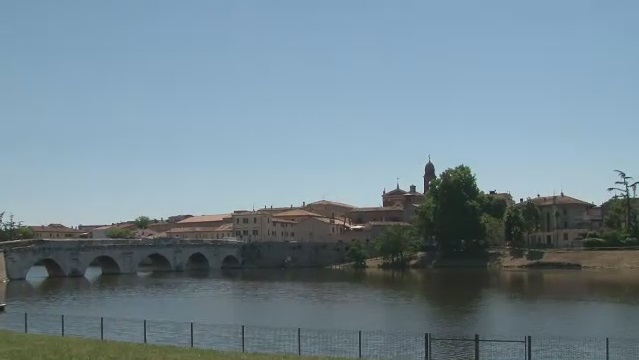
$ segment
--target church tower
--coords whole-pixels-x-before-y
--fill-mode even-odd
[[[430,186],[431,181],[435,179],[436,177],[435,168],[432,162],[431,163],[430,154],[428,157],[428,162],[425,167],[424,180],[424,193],[425,195],[428,191]]]

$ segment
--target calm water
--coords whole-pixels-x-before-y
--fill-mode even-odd
[[[4,296],[11,312],[21,312],[190,321],[220,324],[236,324],[298,328],[386,330],[464,334],[474,333],[491,334],[597,336],[626,336],[637,333],[639,326],[639,272],[569,271],[424,271],[399,274],[382,272],[355,273],[324,270],[253,271],[213,272],[206,274],[160,274],[101,276],[99,269],[90,268],[85,278],[47,279],[45,270],[34,268],[26,281],[15,281],[0,285],[0,299]]]

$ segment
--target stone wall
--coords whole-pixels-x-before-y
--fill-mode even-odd
[[[324,267],[332,265],[341,264],[347,262],[347,254],[351,244],[344,242],[308,242],[298,243],[292,242],[288,243],[280,242],[258,242],[244,245],[242,251],[243,266],[247,268],[291,268]]]
[[[4,256],[4,253],[1,249],[0,252],[0,283],[4,282],[4,281],[8,280],[8,278],[6,272],[5,260]],[[3,303],[2,298],[0,298],[0,303]]]

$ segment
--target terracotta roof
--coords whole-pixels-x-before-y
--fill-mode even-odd
[[[204,232],[213,232],[217,230],[217,227],[187,227],[185,228],[177,228],[171,229],[166,231],[167,234],[172,233],[183,233]]]
[[[130,228],[134,228],[138,227],[133,223],[131,222],[128,222],[124,223],[109,225],[104,226],[93,229],[93,231],[98,230],[108,230],[114,228],[120,228],[125,229]]]
[[[568,205],[572,204],[583,205],[588,205],[593,206],[589,203],[569,196],[563,195],[546,196],[542,196],[530,199],[534,204],[538,206],[548,206],[556,204],[559,205]]]
[[[300,209],[293,209],[295,210],[291,210],[279,213],[272,215],[275,217],[322,217],[322,215]]]
[[[211,232],[228,231],[232,231],[234,224],[228,223],[215,227],[191,227],[177,228],[171,229],[166,231],[166,233],[180,233],[201,232]]]
[[[383,211],[402,211],[402,209],[398,207],[365,207],[363,208],[356,208],[351,211],[354,212],[364,212]]]
[[[177,223],[182,224],[198,223],[205,222],[216,222],[231,218],[232,214],[217,214],[215,215],[203,215],[190,217],[180,221]]]
[[[338,218],[332,219],[324,217],[317,217],[312,219],[318,220],[325,223],[339,225],[344,225],[345,223],[343,219],[336,219]]]
[[[354,208],[356,207],[348,204],[332,201],[324,200],[321,200],[307,204],[309,205],[332,205],[345,207],[350,208]]]

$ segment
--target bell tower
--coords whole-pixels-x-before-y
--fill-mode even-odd
[[[435,169],[434,165],[431,161],[430,154],[428,157],[428,162],[425,167],[424,178],[424,193],[425,195],[428,191],[430,186],[430,184],[436,177]]]

